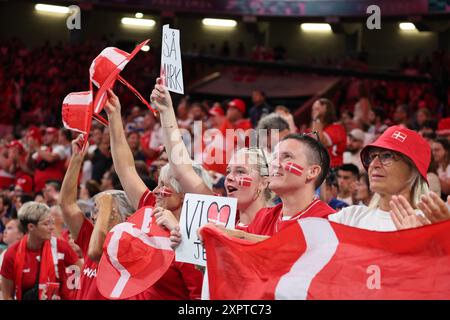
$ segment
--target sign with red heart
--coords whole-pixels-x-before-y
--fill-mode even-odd
[[[175,257],[176,261],[190,263],[203,266],[206,266],[206,257],[204,248],[198,236],[197,231],[200,227],[208,223],[212,223],[232,230],[235,226],[237,203],[237,199],[224,197],[211,196],[196,194],[186,194],[184,200],[180,220],[180,231],[182,235],[182,240],[175,253]]]

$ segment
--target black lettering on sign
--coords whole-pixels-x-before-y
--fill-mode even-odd
[[[201,202],[200,215],[202,211],[204,204],[205,201],[202,201],[198,200],[193,214],[192,217],[189,217],[189,200],[186,200],[186,230],[188,238],[190,239],[193,221],[194,221],[196,215],[199,208],[199,205]]]

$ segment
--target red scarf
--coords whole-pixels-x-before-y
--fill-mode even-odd
[[[39,300],[45,300],[54,299],[56,294],[56,299],[59,299],[59,282],[57,281],[57,277],[53,260],[52,250],[50,240],[45,240],[41,250],[39,278],[39,295],[38,293]],[[27,243],[28,235],[25,235],[20,242],[18,248],[15,259],[14,266],[16,293],[17,300],[22,300],[22,280],[23,272],[27,250]]]

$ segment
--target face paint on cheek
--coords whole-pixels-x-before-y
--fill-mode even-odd
[[[252,183],[253,179],[249,176],[243,176],[238,179],[238,185],[241,186],[246,187],[250,187]]]
[[[167,198],[172,196],[173,195],[173,191],[167,187],[162,187],[159,192],[160,197],[163,198]]]
[[[284,166],[284,170],[285,170],[298,176],[302,176],[303,171],[303,167],[295,163],[291,162],[287,162]]]

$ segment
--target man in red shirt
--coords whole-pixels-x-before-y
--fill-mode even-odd
[[[240,129],[247,130],[252,128],[252,125],[249,119],[244,117],[246,113],[246,105],[244,101],[240,99],[232,99],[228,104],[226,115],[228,121],[234,125],[234,129]]]
[[[235,230],[224,231],[232,236],[253,241],[261,241],[285,228],[299,219],[308,217],[325,218],[336,211],[324,202],[316,198],[315,191],[323,182],[329,170],[329,155],[323,145],[311,136],[295,134],[289,134],[281,140],[275,148],[270,166],[269,188],[281,198],[281,203],[273,207],[261,209],[249,225],[247,231]]]
[[[314,102],[312,109],[312,119],[311,130],[317,132],[320,138],[320,141],[327,147],[330,157],[330,164],[331,168],[335,168],[343,164],[343,154],[346,150],[347,138],[347,134],[344,126],[336,122],[335,109],[333,104],[329,99],[321,98]]]

